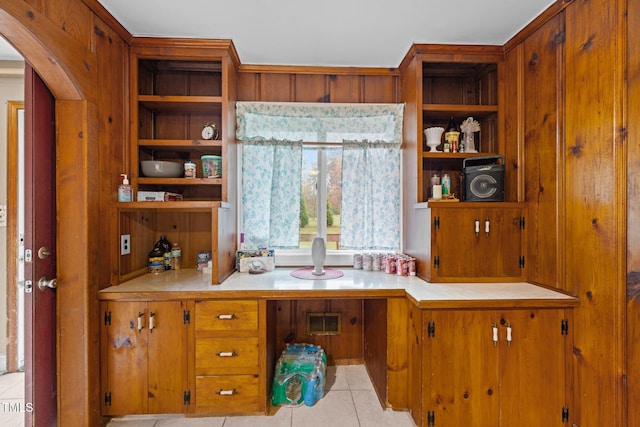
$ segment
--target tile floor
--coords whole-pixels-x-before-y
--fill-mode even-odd
[[[369,377],[363,365],[352,366],[331,366],[327,368],[327,373],[324,397],[311,407],[302,406],[293,408],[280,407],[273,416],[247,416],[196,418],[185,418],[181,416],[129,416],[111,419],[107,427],[247,427],[322,427],[330,426],[343,427],[416,427],[408,412],[383,410],[377,398]]]
[[[24,373],[5,373],[0,376],[0,425],[4,427],[23,427],[24,425]]]

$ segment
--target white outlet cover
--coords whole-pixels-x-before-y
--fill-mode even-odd
[[[130,254],[131,250],[131,238],[129,234],[124,234],[126,235],[121,235],[121,255],[126,255]]]
[[[0,205],[0,227],[6,227],[7,225],[7,205]]]

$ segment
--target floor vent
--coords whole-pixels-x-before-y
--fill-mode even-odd
[[[341,331],[341,313],[328,313],[324,312],[320,313],[314,312],[306,312],[307,335],[340,335]]]

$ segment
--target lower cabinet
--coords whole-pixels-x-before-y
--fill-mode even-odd
[[[422,400],[414,409],[422,412],[420,417],[413,414],[419,426],[437,426],[563,426],[567,424],[570,403],[567,383],[568,325],[564,309],[511,309],[502,311],[486,310],[432,310],[423,312],[422,321]]]
[[[261,312],[258,300],[204,300],[195,302],[194,331],[195,350],[193,359],[195,380],[195,414],[264,413],[267,409],[265,365],[264,350],[260,351],[261,335],[259,329]]]
[[[101,301],[100,306],[102,322],[101,331],[101,361],[102,415],[116,415],[158,413],[182,413],[186,411],[188,403],[187,358],[187,331],[188,323],[185,317],[186,305],[184,301],[141,302],[113,301]]]

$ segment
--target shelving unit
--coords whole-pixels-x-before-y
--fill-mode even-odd
[[[195,268],[198,252],[210,252],[213,266],[212,284],[219,283],[235,270],[236,230],[235,206],[236,188],[235,102],[237,91],[237,69],[239,61],[231,40],[199,40],[144,38],[136,38],[132,43],[130,83],[131,133],[129,178],[134,190],[134,202],[118,203],[119,217],[119,233],[131,235],[131,253],[118,256],[119,283],[147,273],[148,254],[161,234],[165,234],[171,242],[178,242],[182,251],[183,268]],[[146,160],[161,160],[182,164],[189,160],[196,164],[196,178],[173,177],[169,178],[147,177],[142,174],[140,162]],[[171,202],[137,202],[137,191],[165,191],[181,194],[184,200]],[[222,178],[203,178],[201,158],[204,154],[222,156]],[[219,131],[218,140],[202,140],[202,128],[209,123],[215,123]]]

